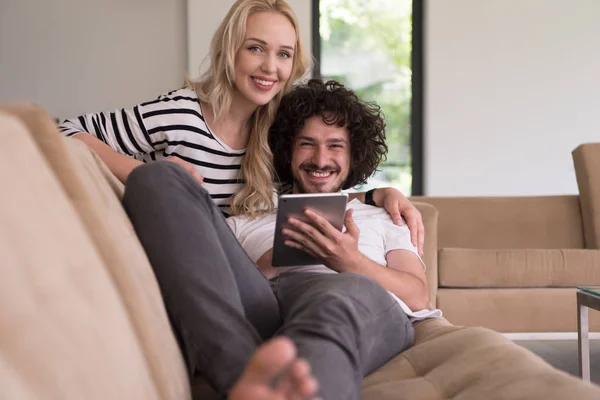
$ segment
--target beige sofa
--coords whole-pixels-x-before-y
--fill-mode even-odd
[[[75,140],[60,137],[51,119],[40,109],[28,106],[0,108],[0,180],[2,187],[0,204],[0,399],[84,399],[171,400],[188,399],[196,392],[198,398],[211,398],[215,396],[200,379],[190,384],[179,349],[169,323],[151,267],[120,204],[123,187],[92,152]],[[558,371],[533,354],[517,346],[499,334],[484,328],[454,326],[443,318],[416,324],[416,344],[364,380],[363,399],[573,399],[600,399],[600,388]],[[432,266],[436,259],[436,209],[422,204],[428,231],[427,260]]]
[[[433,205],[439,212],[437,236],[438,251],[437,262],[437,281],[436,303],[450,321],[462,325],[480,325],[502,332],[575,332],[577,319],[575,288],[579,285],[600,285],[600,143],[579,145],[572,153],[580,195],[524,197],[416,197],[412,199]],[[600,331],[600,313],[590,312],[591,329]]]

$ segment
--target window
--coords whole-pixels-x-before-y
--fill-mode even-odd
[[[388,159],[379,167],[378,171],[360,190],[383,186],[394,186],[406,194],[422,194],[422,104],[422,77],[421,58],[423,0],[342,0],[313,0],[313,37],[313,51],[317,60],[315,75],[328,79],[336,79],[354,90],[363,100],[375,102],[381,106],[387,122],[386,134],[388,149]]]

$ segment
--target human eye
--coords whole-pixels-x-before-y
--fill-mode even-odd
[[[312,145],[312,143],[307,141],[303,141],[299,143],[299,146],[304,147],[311,147]]]
[[[283,51],[279,53],[279,57],[286,59],[291,58],[291,54],[287,52]]]
[[[249,46],[248,49],[251,53],[252,52],[257,53],[263,50],[258,46],[254,45],[251,46]]]

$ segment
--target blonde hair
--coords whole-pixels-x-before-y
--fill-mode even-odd
[[[295,52],[291,74],[283,89],[268,103],[257,108],[249,119],[250,133],[246,153],[241,168],[241,177],[245,180],[246,186],[231,198],[232,215],[247,214],[253,217],[259,214],[271,211],[275,208],[274,199],[274,173],[272,155],[268,142],[268,131],[273,122],[282,97],[290,90],[294,82],[303,76],[310,66],[300,39],[299,25],[295,13],[285,0],[237,0],[231,8],[212,38],[210,49],[210,66],[197,82],[187,81],[187,85],[195,90],[200,100],[211,105],[216,120],[223,118],[229,113],[233,98],[236,54],[245,40],[247,18],[252,14],[262,12],[277,12],[286,17],[294,27],[296,34]]]

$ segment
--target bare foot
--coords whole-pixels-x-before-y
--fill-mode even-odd
[[[318,390],[318,383],[311,373],[309,364],[304,360],[296,358],[296,349],[292,341],[284,337],[278,337],[267,342],[259,347],[250,360],[242,376],[234,386],[229,395],[229,400],[297,400],[313,398]]]

